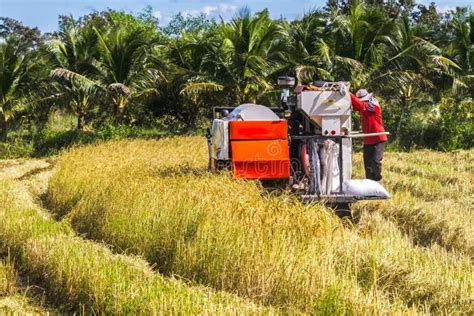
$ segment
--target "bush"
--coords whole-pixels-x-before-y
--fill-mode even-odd
[[[411,113],[406,115],[407,119],[403,121],[399,139],[397,141],[391,140],[392,146],[398,149],[407,150],[418,148],[427,148],[444,151],[450,151],[458,149],[468,149],[474,147],[474,101],[469,99],[461,101],[457,101],[451,98],[443,98],[434,108],[430,113]],[[384,116],[386,129],[390,131],[395,131],[398,117],[397,109],[387,108],[387,115]]]
[[[438,121],[439,131],[439,141],[436,149],[440,149],[446,151],[457,149],[466,149],[474,147],[474,100],[465,100],[458,102],[452,99],[443,99],[439,105],[440,117]]]
[[[115,139],[134,138],[138,137],[147,138],[159,138],[165,133],[156,129],[148,129],[137,127],[132,127],[125,125],[106,124],[102,128],[92,131],[81,131],[77,130],[57,131],[45,130],[38,136],[35,138],[33,156],[44,156],[58,154],[61,150],[80,145],[90,144],[100,141]]]

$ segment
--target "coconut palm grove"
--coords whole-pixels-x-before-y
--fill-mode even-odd
[[[243,7],[229,22],[204,15],[192,16],[175,15],[167,25],[161,26],[149,6],[137,14],[110,9],[81,16],[58,16],[57,32],[43,33],[9,17],[0,17],[0,156],[7,157],[48,154],[76,143],[88,143],[100,139],[192,133],[200,135],[209,124],[213,106],[234,106],[247,102],[273,106],[278,102],[277,76],[293,75],[299,84],[307,84],[316,80],[351,81],[351,92],[363,88],[375,93],[382,106],[386,129],[391,133],[389,141],[393,148],[406,149],[423,147],[444,150],[472,147],[474,140],[473,114],[474,74],[474,12],[466,6],[440,13],[436,4],[420,5],[411,0],[385,1],[329,1],[322,8],[309,11],[297,20],[272,19],[267,9],[257,13]]]

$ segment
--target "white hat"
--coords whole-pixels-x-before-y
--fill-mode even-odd
[[[370,101],[372,99],[373,95],[372,93],[367,93],[369,92],[365,89],[359,89],[356,93],[356,97],[360,99],[362,101]]]

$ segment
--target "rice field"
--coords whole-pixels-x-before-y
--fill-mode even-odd
[[[282,192],[270,193],[257,182],[236,180],[227,174],[207,174],[207,146],[202,137],[181,137],[157,140],[115,141],[71,150],[60,157],[45,196],[45,204],[55,218],[56,224],[68,227],[68,237],[76,242],[94,245],[83,249],[80,256],[99,256],[90,248],[106,246],[107,256],[131,257],[149,264],[147,273],[161,276],[193,289],[202,287],[243,300],[247,305],[229,304],[239,311],[243,306],[273,313],[341,314],[394,313],[474,313],[473,276],[473,160],[474,150],[445,153],[425,151],[410,153],[387,153],[384,163],[384,178],[381,183],[392,193],[392,201],[359,203],[354,206],[358,223],[351,229],[345,229],[338,218],[322,205],[302,205],[297,199]],[[98,311],[111,306],[78,299],[81,303]],[[32,267],[42,266],[41,272],[57,269],[64,264],[47,265],[34,262]],[[361,177],[361,156],[355,155],[355,177]],[[104,267],[102,280],[114,279]],[[127,311],[127,305],[118,305],[122,308],[107,311]],[[127,283],[121,283],[124,289],[123,297],[127,297]],[[42,250],[54,248],[52,242]],[[31,250],[23,254],[29,258]],[[213,305],[203,303],[202,308]]]
[[[202,286],[189,286],[182,281],[172,277],[165,277],[153,271],[149,264],[142,259],[134,256],[115,254],[104,244],[85,240],[75,234],[67,222],[57,222],[45,210],[40,208],[32,199],[25,185],[21,182],[9,180],[1,180],[0,185],[0,222],[2,229],[0,233],[0,249],[9,249],[15,257],[17,265],[33,284],[45,289],[47,300],[56,306],[61,313],[100,314],[229,314],[241,313],[251,315],[274,314],[272,307],[261,307],[228,293],[218,292]],[[7,274],[6,285],[1,287],[10,292],[11,274]]]
[[[0,315],[51,315],[56,314],[55,311],[50,308],[45,308],[39,296],[35,295],[32,295],[31,290],[26,286],[21,284],[12,259],[6,254],[0,261]]]
[[[474,150],[469,151],[458,151],[450,153],[444,153],[429,151],[419,151],[412,153],[389,153],[386,157],[384,163],[385,168],[384,172],[385,178],[382,182],[388,190],[392,192],[392,200],[388,202],[363,203],[357,204],[357,209],[381,214],[386,218],[396,222],[399,228],[411,238],[416,245],[427,246],[435,243],[452,252],[461,253],[474,260]],[[362,163],[361,157],[357,156],[355,162],[359,167]],[[355,176],[362,177],[362,172],[359,168]]]

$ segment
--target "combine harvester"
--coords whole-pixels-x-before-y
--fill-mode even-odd
[[[284,180],[291,191],[300,196],[303,202],[321,201],[335,210],[336,214],[342,218],[347,217],[352,218],[350,204],[360,200],[389,199],[389,195],[379,183],[368,179],[352,180],[352,139],[377,135],[383,133],[365,134],[351,131],[351,100],[348,92],[349,82],[319,82],[308,91],[296,91],[296,96],[290,96],[290,89],[296,84],[293,77],[280,77],[277,82],[282,89],[280,107],[272,108],[254,104],[244,104],[235,108],[221,107],[214,108],[214,117],[212,128],[208,133],[209,167],[212,172],[229,168],[235,178],[267,180]]]

